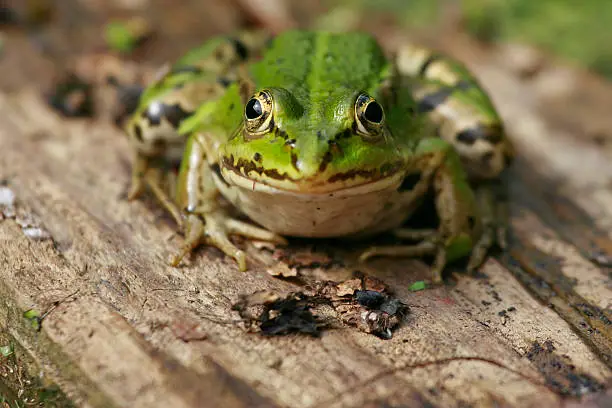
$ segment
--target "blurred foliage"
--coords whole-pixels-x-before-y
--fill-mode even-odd
[[[586,1],[566,0],[380,0],[337,0],[332,3],[355,8],[368,12],[387,12],[395,15],[399,23],[406,27],[422,28],[438,22],[443,15],[442,11],[444,6],[455,6],[461,15],[462,28],[480,40],[486,42],[519,42],[536,46],[548,52],[576,62],[588,68],[612,78],[612,32],[612,0],[590,0]]]
[[[608,0],[592,0],[579,2],[574,0],[463,0],[462,6],[466,30],[482,40],[489,41],[517,41],[537,46],[560,56],[579,62],[586,67],[612,78],[612,49],[609,45],[612,41],[612,31],[609,27],[612,22],[612,2]]]
[[[105,36],[106,42],[111,49],[121,52],[128,53],[134,49],[137,39],[125,23],[113,21],[107,24],[105,28]]]

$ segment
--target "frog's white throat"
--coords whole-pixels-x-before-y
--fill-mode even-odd
[[[247,178],[230,170],[223,169],[223,180],[220,174],[214,173],[215,182],[223,196],[255,222],[270,230],[286,236],[315,237],[332,237],[365,235],[382,231],[399,226],[407,214],[402,208],[401,194],[398,190],[404,175],[399,172],[384,178],[373,181],[334,190],[327,186],[327,191],[321,192],[290,190],[264,184]]]

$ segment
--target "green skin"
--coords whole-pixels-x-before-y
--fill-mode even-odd
[[[406,48],[409,64],[387,58],[375,40],[367,34],[288,31],[267,44],[264,36],[247,34],[233,39],[215,38],[183,59],[146,91],[127,129],[136,156],[130,197],[136,197],[147,184],[185,232],[185,245],[170,262],[174,265],[201,243],[216,246],[236,260],[241,270],[246,270],[245,254],[229,241],[230,234],[285,244],[284,236],[334,237],[360,237],[391,229],[399,237],[417,240],[417,244],[370,248],[361,255],[363,261],[373,256],[412,256],[433,255],[432,281],[439,284],[446,262],[469,256],[468,271],[480,266],[493,243],[503,245],[504,225],[497,220],[502,208],[489,186],[509,162],[512,151],[489,99],[466,69],[455,61],[412,47]],[[439,223],[437,230],[406,230],[400,225],[413,214],[433,187]],[[178,182],[169,195],[161,186],[160,162],[173,161],[184,150]],[[262,227],[231,218],[218,202],[220,194]]]

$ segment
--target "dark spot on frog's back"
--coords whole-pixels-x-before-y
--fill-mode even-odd
[[[178,127],[181,121],[192,114],[192,112],[184,110],[179,104],[167,105],[160,102],[154,102],[142,113],[142,117],[147,119],[151,125],[155,126],[160,125],[164,116],[173,127]]]
[[[431,93],[426,95],[418,102],[417,109],[418,113],[425,113],[430,112],[434,110],[439,106],[443,104],[446,100],[453,92],[454,88],[450,87],[446,87],[442,89]]]
[[[482,135],[481,129],[479,127],[466,129],[462,131],[457,134],[457,140],[463,144],[468,145],[473,145]]]
[[[485,140],[492,144],[496,144],[500,143],[503,139],[503,132],[502,128],[498,125],[494,125],[486,127],[482,125],[478,125],[473,127],[465,129],[457,134],[457,141],[467,145],[471,145],[475,143],[479,139]]]
[[[262,155],[260,153],[256,152],[253,157],[253,160],[256,162],[261,162],[262,158]]]
[[[217,81],[223,88],[227,88],[228,87],[233,83],[230,79],[222,77],[218,77]]]
[[[241,60],[245,60],[249,57],[248,56],[249,53],[247,48],[242,41],[241,41],[237,38],[233,37],[229,39],[231,41],[233,46],[234,46],[235,51]]]
[[[136,138],[140,143],[141,141],[142,143],[143,139],[142,129],[139,124],[134,124],[133,128],[133,132]]]
[[[175,129],[180,123],[184,119],[192,114],[193,112],[183,110],[181,106],[177,104],[167,107],[166,116],[168,120],[172,125]]]
[[[430,65],[434,62],[440,59],[440,55],[436,53],[434,53],[427,58],[421,67],[418,74],[421,77],[425,75]]]
[[[466,81],[459,81],[456,85],[452,86],[445,86],[438,90],[428,94],[422,97],[418,102],[417,107],[417,111],[420,113],[425,113],[433,111],[441,105],[457,90],[465,91],[473,86],[472,84]]]
[[[496,124],[488,127],[486,132],[485,133],[485,140],[486,140],[493,144],[497,144],[501,143],[504,139],[504,132],[503,128],[500,124]]]

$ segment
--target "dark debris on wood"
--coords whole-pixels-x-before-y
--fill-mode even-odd
[[[370,276],[337,283],[332,281],[317,281],[304,292],[292,292],[283,297],[270,291],[259,291],[242,297],[232,308],[237,311],[249,330],[258,331],[267,335],[281,335],[296,333],[318,336],[323,329],[335,327],[334,321],[357,328],[362,331],[384,339],[392,338],[394,330],[409,311],[408,306],[400,300],[392,296],[383,282]],[[336,316],[328,314],[330,306]]]

